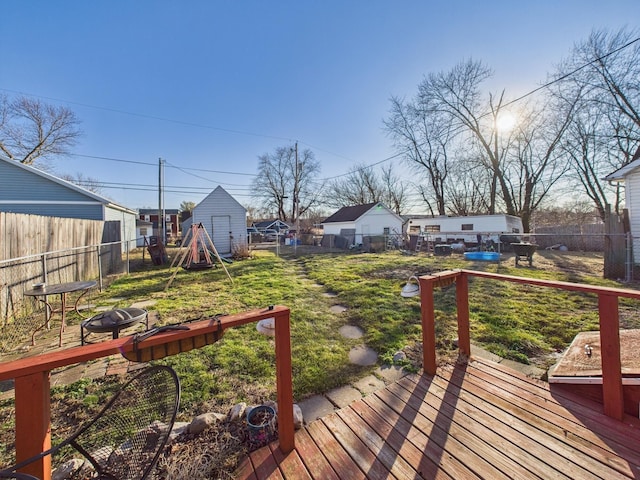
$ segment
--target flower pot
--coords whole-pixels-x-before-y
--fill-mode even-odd
[[[247,416],[248,436],[248,440],[250,451],[266,445],[277,438],[276,421],[276,415],[275,411],[272,407],[265,405],[260,405],[251,409]]]

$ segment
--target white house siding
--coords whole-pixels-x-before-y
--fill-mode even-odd
[[[380,208],[374,207],[354,221],[346,222],[332,222],[323,224],[323,233],[326,235],[334,234],[339,235],[342,229],[355,229],[356,237],[357,242],[362,242],[362,236],[372,236],[383,235],[385,228],[388,228],[390,234],[400,234],[402,231],[402,219],[398,217],[385,208]]]
[[[375,206],[358,219],[355,221],[356,234],[362,233],[364,235],[383,235],[385,228],[388,228],[390,234],[400,234],[402,231],[402,220],[392,214],[384,208],[379,209]]]
[[[627,175],[625,179],[625,206],[628,210],[629,214],[630,226],[633,237],[633,245],[634,263],[640,263],[640,171],[636,170]]]
[[[192,216],[192,223],[196,225],[201,223],[214,243],[217,251],[221,254],[228,254],[232,252],[234,246],[246,245],[246,209],[222,188],[219,186],[194,208]]]

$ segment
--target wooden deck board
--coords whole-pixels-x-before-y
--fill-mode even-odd
[[[553,392],[546,383],[527,378],[501,365],[479,359],[468,364],[441,368],[436,376],[411,375],[305,427],[296,433],[296,450],[284,456],[275,443],[251,453],[235,474],[237,478],[334,479],[418,478],[457,479],[489,478],[592,479],[640,478],[640,420],[627,416],[622,423],[605,416],[601,405],[567,392]]]

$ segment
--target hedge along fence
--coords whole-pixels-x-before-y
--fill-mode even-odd
[[[122,273],[126,266],[122,257],[119,221],[100,221],[16,214],[0,212],[0,352],[6,344],[14,345],[22,341],[34,327],[31,323],[41,321],[33,315],[35,309],[41,307],[31,298],[25,298],[24,291],[31,288],[33,284],[43,282],[52,284],[94,279],[101,279],[104,275]]]

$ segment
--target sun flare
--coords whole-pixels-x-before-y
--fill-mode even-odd
[[[515,127],[517,121],[515,115],[510,112],[506,111],[507,112],[502,112],[497,116],[496,121],[496,127],[499,131],[503,132],[507,132],[511,130]]]

